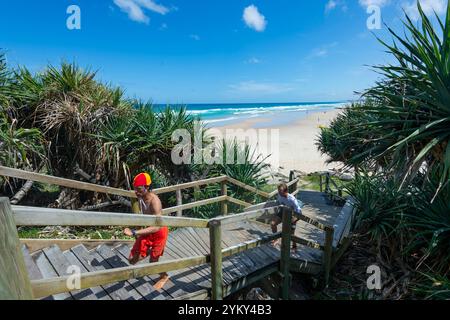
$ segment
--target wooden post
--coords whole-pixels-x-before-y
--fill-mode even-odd
[[[325,192],[331,194],[330,181],[330,175],[328,172],[326,175],[325,190]]]
[[[177,206],[181,206],[182,204],[182,194],[181,189],[177,189],[176,192],[176,196]],[[181,209],[177,211],[177,215],[178,217],[182,217],[183,214],[183,210]]]
[[[27,269],[24,260],[20,245],[18,234],[10,203],[8,198],[0,198],[0,235],[2,239],[0,242],[0,264],[1,268],[0,277],[0,300],[29,300],[33,299],[32,291]]]
[[[228,215],[228,206],[227,201],[222,201],[221,206],[221,214],[224,216]],[[227,182],[225,181],[224,180],[221,184],[221,195],[223,196],[227,196]]]
[[[280,268],[280,272],[283,278],[281,288],[281,297],[284,301],[289,299],[289,291],[291,283],[290,264],[290,252],[291,238],[292,210],[283,208],[282,221],[282,236],[281,249]]]
[[[212,300],[223,300],[223,282],[222,259],[222,254],[221,239],[222,237],[221,222],[217,220],[211,220],[209,224],[210,232],[210,249],[212,288]]]
[[[332,259],[333,251],[333,247],[334,229],[329,227],[325,227],[325,240],[324,249],[323,264],[324,270],[325,286],[328,286],[329,278],[331,270]]]
[[[294,171],[290,171],[289,180],[289,182],[292,182],[294,179],[295,178]],[[292,192],[296,190],[297,189],[293,189],[293,186],[290,186],[288,192],[292,193]]]

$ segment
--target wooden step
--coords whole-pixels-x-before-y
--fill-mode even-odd
[[[89,272],[110,269],[113,267],[94,250],[88,251],[83,245],[79,245],[69,249],[77,258]],[[113,300],[139,300],[143,299],[142,295],[137,292],[134,288],[125,281],[114,283],[102,286]]]
[[[30,254],[28,249],[25,245],[21,245],[23,246],[21,247],[26,267],[27,267],[28,273],[30,280],[36,280],[44,278],[41,272],[33,259]]]
[[[78,261],[74,261],[70,262],[57,245],[53,245],[42,250],[53,267],[55,269],[59,276],[68,276],[72,275],[76,270],[72,268],[77,268],[81,274],[82,268],[82,264]],[[76,290],[70,293],[75,300],[97,300],[99,299],[90,288],[83,290]]]
[[[89,299],[108,300],[112,300],[105,289],[103,287],[99,286],[97,287],[93,287],[87,290],[84,290],[80,293],[74,296],[74,299],[78,299],[85,300]],[[69,262],[70,264],[79,266],[81,270],[81,273],[85,273],[90,272],[84,266],[81,262],[70,250],[65,250],[63,254]],[[88,294],[88,298],[83,295]]]
[[[165,296],[155,290],[153,286],[155,282],[146,276],[145,278],[131,279],[125,282],[128,284],[143,296],[147,300],[160,300],[165,298]],[[130,264],[123,259],[119,253],[113,250],[114,248],[110,246],[104,245],[99,245],[95,250],[98,254],[110,264],[113,268],[117,268],[129,266]]]
[[[39,269],[44,279],[45,278],[53,278],[58,277],[58,274],[45,254],[42,250],[33,253],[31,256],[33,260]],[[59,300],[71,300],[73,299],[71,294],[69,293],[60,293],[44,299]]]

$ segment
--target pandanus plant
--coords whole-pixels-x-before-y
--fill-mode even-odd
[[[381,119],[368,124],[368,129],[385,133],[378,138],[382,141],[389,142],[370,147],[369,151],[381,157],[389,155],[390,159],[389,167],[399,174],[405,182],[410,182],[419,171],[428,172],[436,166],[442,166],[442,174],[440,178],[436,193],[449,183],[450,173],[450,90],[450,3],[447,7],[447,13],[444,21],[436,14],[436,27],[425,13],[418,1],[418,9],[420,16],[420,26],[416,25],[407,15],[404,24],[410,35],[402,37],[389,28],[394,40],[392,45],[380,40],[387,50],[395,59],[397,63],[375,67],[384,78],[373,87],[365,92],[365,96],[376,103],[365,106],[366,112],[375,115],[379,115]]]

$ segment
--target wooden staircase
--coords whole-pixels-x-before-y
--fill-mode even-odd
[[[326,284],[331,270],[350,242],[350,227],[354,211],[351,198],[343,208],[329,203],[325,194],[320,192],[300,191],[297,187],[298,177],[288,183],[291,194],[298,196],[305,204],[295,235],[291,235],[292,210],[269,200],[276,196],[277,190],[270,193],[261,191],[227,176],[223,176],[153,190],[158,194],[175,192],[179,195],[181,190],[217,183],[221,183],[221,196],[163,209],[164,214],[177,213],[177,217],[169,216],[152,216],[122,213],[80,211],[18,206],[11,206],[8,198],[0,198],[0,234],[4,235],[5,241],[0,242],[0,265],[4,266],[0,277],[0,298],[33,299],[96,299],[119,300],[221,299],[270,275],[276,275],[280,278],[277,295],[283,299],[288,299],[292,271],[316,275],[323,272]],[[108,240],[103,241],[75,240],[50,239],[46,240],[18,239],[17,226],[116,226],[120,227],[167,226],[175,229],[170,232],[164,255],[157,264],[144,260],[136,266],[130,266],[127,259],[132,242]],[[136,197],[133,192],[8,168],[0,167],[0,175],[55,184],[68,187],[123,196]],[[213,203],[221,203],[221,216],[209,220],[182,217],[183,211]],[[253,205],[227,195],[227,184],[232,184],[255,193],[269,201]],[[162,291],[155,291],[154,286],[160,272],[169,272],[170,280]],[[275,235],[267,223],[273,215],[282,213],[282,223]],[[227,203],[237,204],[245,208],[244,213],[228,214]],[[293,241],[299,246],[294,253],[290,248]],[[281,245],[273,245],[272,240],[281,239]],[[82,290],[74,290],[77,279]],[[79,278],[73,275],[78,271]]]
[[[156,291],[153,287],[159,276],[153,275],[78,291],[54,295],[43,299],[62,300],[70,299],[83,300],[143,300],[198,299],[208,299],[211,283],[211,269],[209,263],[198,266],[169,272],[170,279],[162,291]],[[56,244],[39,250],[30,254],[26,246],[22,245],[22,250],[31,281],[35,280],[70,275],[77,266],[82,273],[130,266],[127,259],[132,245],[122,243],[114,246],[103,244],[90,249],[82,243],[64,251]],[[228,295],[250,284],[253,278],[258,279],[261,272],[275,272],[278,268],[280,257],[280,247],[266,244],[223,259],[224,291]],[[194,228],[183,228],[170,233],[164,256],[160,260],[165,261],[189,257],[195,255],[203,255],[209,252],[209,237],[206,229]],[[223,233],[222,246],[225,249],[246,241],[256,240],[271,234],[270,227],[262,223],[245,221],[227,226]],[[291,258],[309,265],[309,273],[319,273],[323,251],[300,245],[299,249],[293,253]]]

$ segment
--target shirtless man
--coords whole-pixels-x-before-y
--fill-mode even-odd
[[[135,237],[136,241],[130,253],[129,260],[130,264],[135,264],[148,256],[148,252],[150,249],[150,263],[158,262],[159,258],[163,255],[166,242],[168,235],[168,227],[150,227],[138,230],[127,228],[123,231],[125,235]],[[141,173],[134,178],[133,187],[138,200],[142,214],[155,215],[162,215],[162,205],[158,196],[151,191],[151,183],[152,183],[150,175],[146,173]],[[161,290],[170,278],[167,273],[160,274],[160,278],[154,286],[155,290]]]

